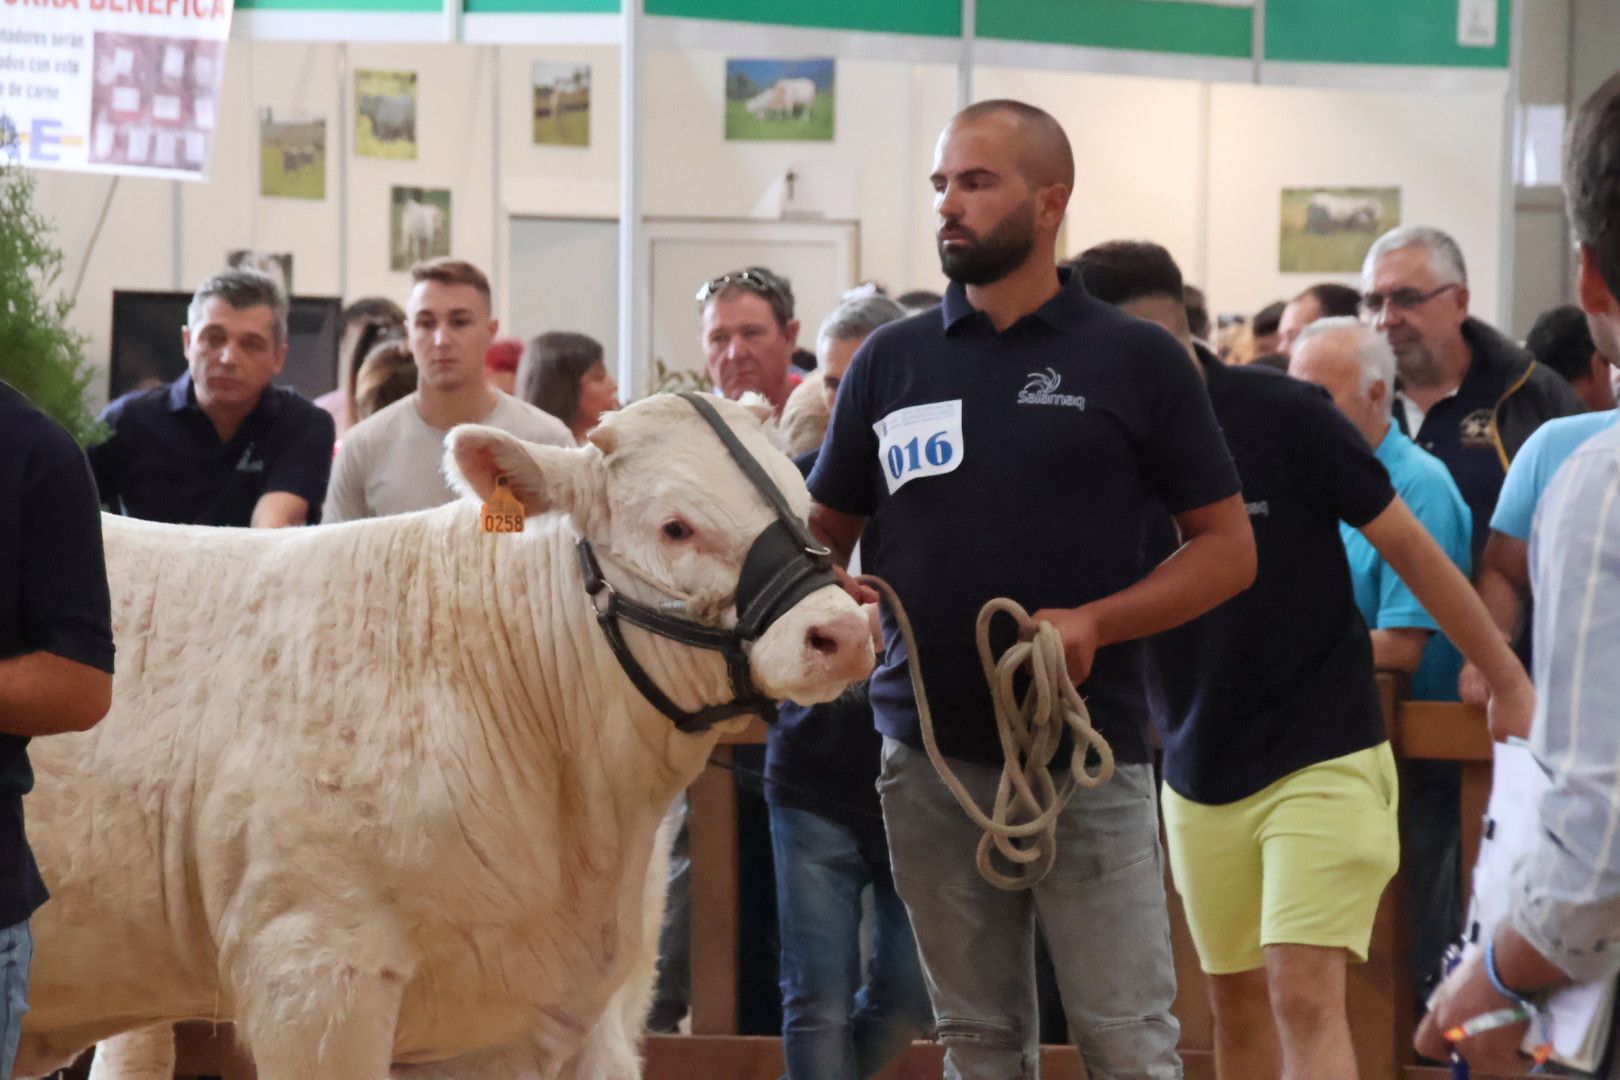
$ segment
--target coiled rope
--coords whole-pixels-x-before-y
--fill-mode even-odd
[[[1005,759],[993,808],[987,815],[959,780],[938,747],[910,619],[890,584],[869,574],[856,579],[879,592],[894,617],[908,650],[910,674],[925,748],[932,765],[965,813],[983,832],[975,852],[978,871],[989,884],[1011,892],[1032,887],[1045,877],[1055,862],[1057,820],[1077,787],[1097,788],[1113,777],[1114,759],[1110,745],[1092,726],[1088,709],[1068,674],[1061,634],[1051,623],[1035,623],[1021,605],[1004,597],[990,600],[980,610],[974,630],[978,652],[990,691],[997,730]],[[1017,623],[1020,639],[997,659],[992,656],[988,631],[996,614],[1009,614]],[[1059,790],[1049,768],[1066,728],[1073,732],[1075,745],[1068,776]],[[1015,677],[1026,666],[1033,678],[1021,700],[1015,691]],[[1017,867],[1012,874],[1003,873],[992,864],[992,850]],[[1087,752],[1094,752],[1099,760],[1095,771],[1086,770]]]

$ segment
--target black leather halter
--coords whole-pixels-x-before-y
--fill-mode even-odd
[[[688,392],[680,394],[714,430],[734,462],[776,513],[776,519],[753,540],[742,567],[735,596],[737,623],[731,628],[707,625],[625,597],[605,579],[590,541],[582,538],[577,545],[585,587],[595,606],[598,622],[623,670],[640,693],[684,733],[704,732],[725,719],[755,713],[772,722],[776,703],[757,689],[750,674],[747,646],[761,636],[769,626],[811,592],[836,583],[829,550],[814,539],[762,467],[703,395]],[[685,645],[723,653],[734,698],[730,701],[689,712],[679,708],[660,688],[628,648],[620,622]]]

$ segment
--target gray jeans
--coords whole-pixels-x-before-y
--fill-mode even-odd
[[[1078,790],[1059,820],[1056,864],[1048,877],[1029,891],[1006,892],[984,882],[973,862],[979,834],[944,785],[925,754],[886,737],[879,788],[896,886],[910,913],[946,1058],[946,1080],[1033,1080],[1038,1074],[1038,1038],[1034,970],[1034,930],[1038,918],[1048,941],[1069,1026],[1091,1080],[1175,1080],[1183,1075],[1177,1047],[1180,1026],[1170,1012],[1175,986],[1153,776],[1149,765],[1120,765],[1109,783],[1096,790]],[[991,807],[1000,770],[951,760],[958,777],[984,808]]]

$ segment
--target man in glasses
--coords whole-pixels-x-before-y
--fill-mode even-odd
[[[794,298],[789,281],[761,267],[752,267],[715,277],[700,287],[696,298],[701,307],[701,336],[710,375],[722,396],[735,400],[751,390],[767,397],[779,413],[799,379],[789,369],[798,338],[799,324],[794,317]]]
[[[1479,565],[1490,521],[1508,465],[1529,435],[1547,419],[1582,412],[1584,407],[1567,382],[1487,324],[1469,314],[1469,293],[1464,257],[1452,236],[1430,226],[1403,226],[1384,234],[1371,247],[1363,265],[1363,316],[1387,337],[1397,356],[1399,378],[1394,413],[1398,427],[1448,466],[1473,514],[1472,558]]]

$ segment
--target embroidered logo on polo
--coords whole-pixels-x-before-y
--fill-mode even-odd
[[[1062,378],[1053,368],[1049,367],[1042,372],[1032,372],[1027,377],[1028,381],[1017,397],[1017,403],[1023,405],[1070,407],[1083,411],[1086,406],[1086,398],[1082,395],[1074,395],[1057,393]]]
[[[1245,509],[1250,517],[1270,517],[1270,511],[1269,502],[1265,500],[1249,501],[1245,502]]]
[[[879,440],[878,455],[886,484],[891,495],[912,480],[949,473],[959,467],[965,455],[962,427],[962,400],[957,399],[913,406],[891,412],[872,426]]]
[[[1459,440],[1463,446],[1475,448],[1490,447],[1493,442],[1491,431],[1493,416],[1493,409],[1485,408],[1468,413],[1459,423]]]
[[[263,459],[253,457],[255,446],[251,443],[244,451],[234,470],[239,473],[262,474],[265,470],[265,463]]]

